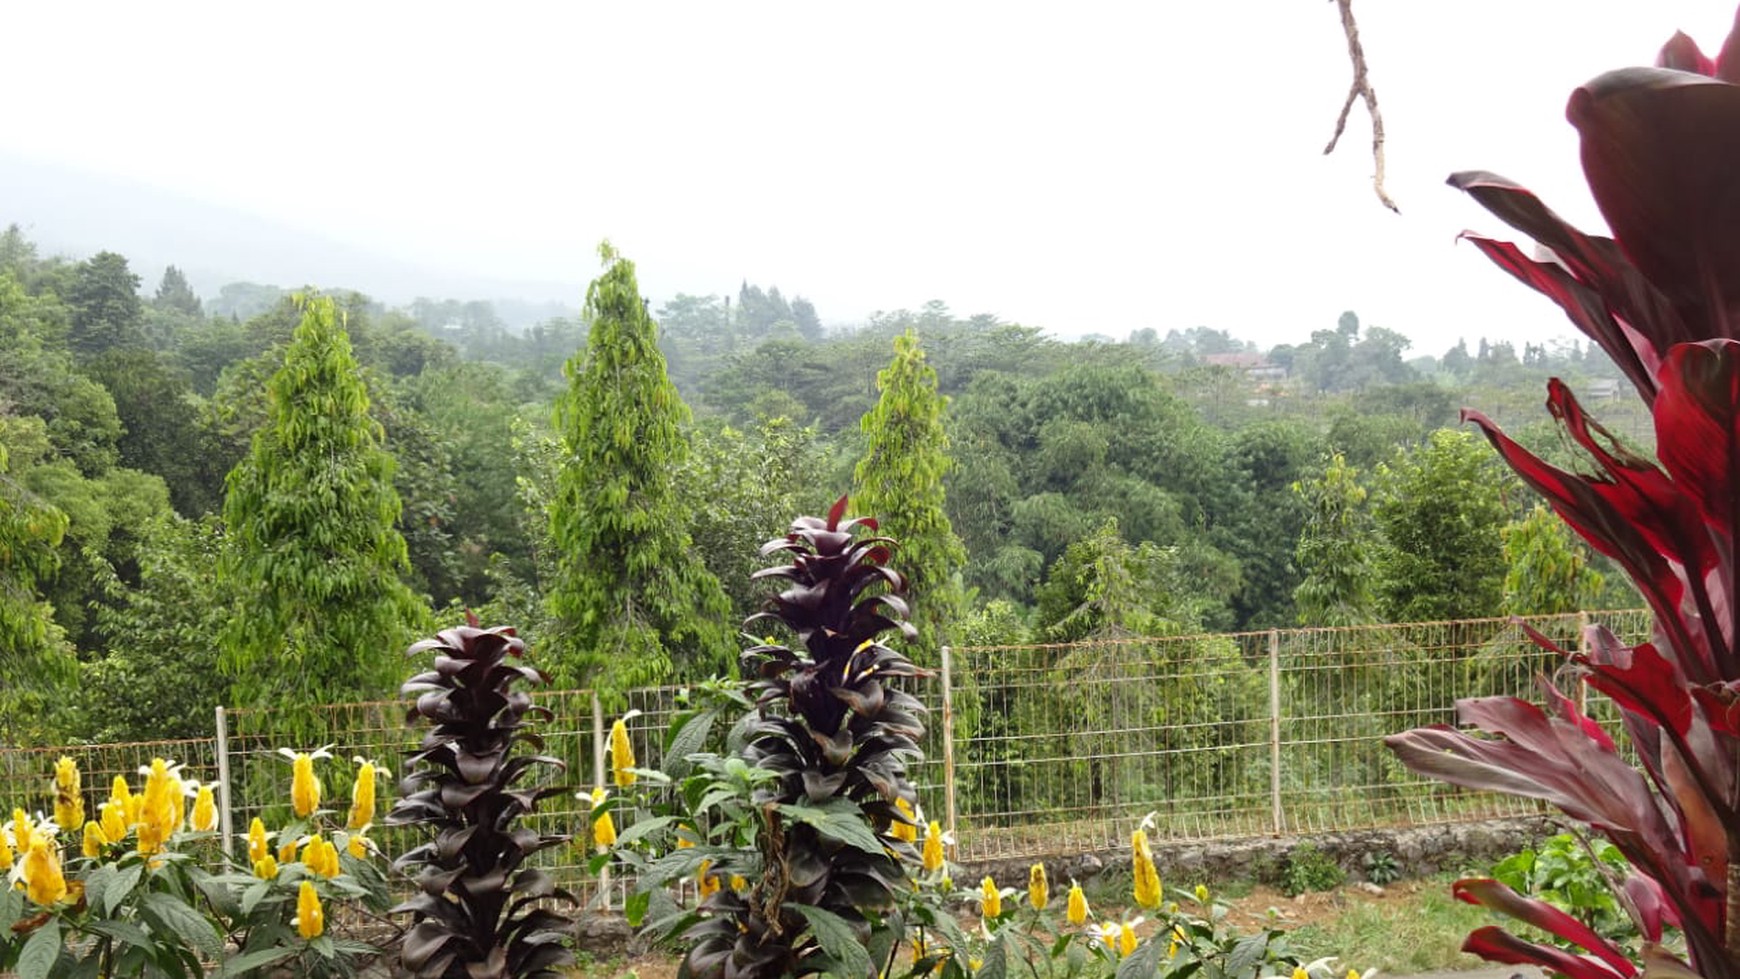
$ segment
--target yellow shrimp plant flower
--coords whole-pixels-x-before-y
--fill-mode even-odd
[[[1161,881],[1153,860],[1153,856],[1145,830],[1139,828],[1134,831],[1132,838],[1133,884],[1133,895],[1137,904],[1144,908],[1155,909],[1159,907],[1162,899]]]
[[[191,822],[192,829],[199,832],[208,832],[216,830],[218,826],[218,817],[212,787],[208,784],[202,784],[197,787]]]
[[[1089,915],[1089,906],[1080,884],[1073,882],[1068,893],[1066,905],[1066,919],[1071,925],[1079,927],[1085,924]]]
[[[271,854],[268,848],[268,834],[262,819],[256,815],[251,821],[247,836],[249,861],[256,864]]]
[[[25,884],[26,896],[31,902],[45,907],[57,904],[65,898],[68,891],[57,849],[49,836],[34,834],[21,868],[21,875]]]
[[[313,763],[315,759],[330,758],[329,746],[310,752],[297,752],[288,748],[280,748],[278,752],[292,762],[292,779],[291,798],[294,812],[298,818],[306,818],[319,808],[322,792],[321,783],[314,771]]]
[[[636,765],[636,761],[626,724],[626,718],[619,718],[613,723],[609,738],[613,782],[619,788],[626,788],[634,785],[637,777],[633,769]]]
[[[324,930],[324,914],[319,897],[311,881],[305,879],[300,883],[297,905],[297,915],[293,921],[300,936],[306,940],[311,940],[320,936]]]
[[[617,839],[617,832],[611,814],[606,812],[592,821],[592,834],[595,845],[601,850],[606,849],[614,845]],[[608,791],[602,786],[597,786],[590,794],[590,804],[594,807],[602,805],[608,797]]]
[[[56,761],[54,780],[55,795],[54,820],[64,831],[71,832],[79,830],[85,823],[84,802],[82,796],[80,772],[74,760],[66,755]]]
[[[84,824],[81,845],[81,851],[84,856],[90,858],[96,858],[100,856],[109,843],[99,821],[89,821]]]
[[[982,916],[989,919],[998,917],[1002,914],[1001,894],[992,876],[986,876],[981,880],[980,899],[980,905]]]
[[[912,806],[903,798],[896,798],[895,805],[906,821],[898,820],[891,821],[890,834],[896,839],[910,844],[918,841],[918,817]]]
[[[353,792],[352,805],[349,811],[346,828],[352,830],[362,830],[372,823],[376,808],[376,791],[377,769],[374,763],[359,757],[354,759],[359,765]]]
[[[1028,891],[1030,905],[1037,911],[1043,911],[1049,902],[1049,887],[1045,869],[1043,863],[1036,863],[1031,866],[1029,874]]]
[[[942,869],[945,863],[944,842],[944,833],[937,821],[929,821],[921,854],[923,870],[928,873]]]

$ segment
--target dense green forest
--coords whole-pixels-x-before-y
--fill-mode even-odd
[[[511,332],[488,303],[425,299],[394,309],[341,289],[318,296],[240,282],[204,302],[172,266],[150,288],[124,256],[45,257],[14,225],[0,237],[0,744],[167,737],[207,730],[212,704],[302,704],[391,694],[403,644],[465,608],[521,628],[538,662],[564,682],[612,687],[704,676],[734,662],[733,624],[759,607],[757,545],[848,491],[903,542],[922,632],[911,655],[929,663],[940,645],[1443,619],[1631,604],[1625,585],[1537,508],[1481,439],[1456,424],[1460,405],[1478,406],[1542,451],[1558,444],[1541,404],[1548,376],[1563,376],[1624,439],[1649,440],[1648,424],[1608,360],[1581,345],[1522,348],[1479,337],[1433,356],[1353,313],[1267,351],[1208,327],[1066,341],[989,314],[958,317],[943,302],[877,314],[853,329],[827,328],[808,300],[744,282],[734,294],[642,300],[631,263],[609,252],[581,315]]]

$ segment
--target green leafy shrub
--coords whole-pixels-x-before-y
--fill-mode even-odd
[[[1636,938],[1637,930],[1615,894],[1612,881],[1624,879],[1632,871],[1629,863],[1615,845],[1603,840],[1584,841],[1572,833],[1560,833],[1543,842],[1538,848],[1527,848],[1493,865],[1491,876],[1521,894],[1539,899],[1566,911],[1610,941],[1623,942]]]
[[[1303,843],[1291,850],[1287,857],[1281,876],[1281,886],[1284,893],[1292,897],[1309,892],[1331,890],[1345,882],[1346,874],[1336,861],[1313,844]]]

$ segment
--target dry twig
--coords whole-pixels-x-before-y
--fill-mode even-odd
[[[1335,125],[1334,132],[1324,151],[1325,156],[1332,153],[1344,131],[1352,107],[1356,99],[1363,98],[1372,124],[1372,150],[1375,166],[1374,189],[1381,203],[1398,214],[1400,210],[1385,190],[1384,129],[1376,93],[1369,81],[1367,65],[1351,6],[1352,0],[1334,0],[1339,9],[1353,71],[1353,80]]]

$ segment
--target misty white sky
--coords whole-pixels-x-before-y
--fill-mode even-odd
[[[1358,106],[1335,156],[1321,155],[1351,75],[1335,6],[1324,0],[1208,0],[1137,3],[929,3],[170,4],[16,3],[8,9],[0,89],[9,93],[0,152],[124,177],[431,266],[509,279],[570,281],[577,304],[604,236],[637,262],[648,294],[734,292],[741,278],[808,296],[830,323],[940,297],[960,315],[984,311],[1067,335],[1212,326],[1266,344],[1302,340],[1346,309],[1415,338],[1415,352],[1439,354],[1460,336],[1539,339],[1573,332],[1558,311],[1452,240],[1461,229],[1501,227],[1442,181],[1453,169],[1491,169],[1531,186],[1564,215],[1598,231],[1562,108],[1572,87],[1605,69],[1648,62],[1676,27],[1714,52],[1734,19],[1733,0],[1355,0],[1388,130],[1388,186],[1403,215],[1383,211],[1370,191],[1369,120]]]

